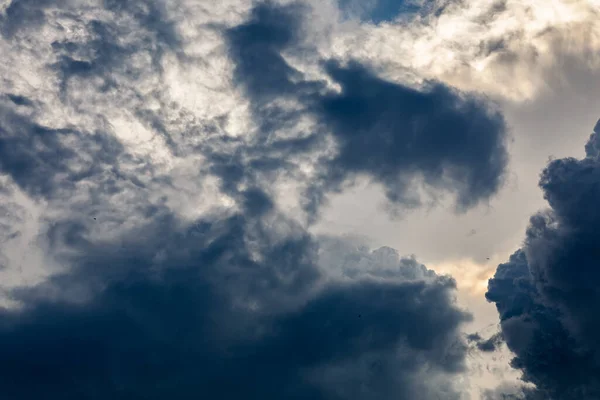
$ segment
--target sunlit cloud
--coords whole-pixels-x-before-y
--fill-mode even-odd
[[[560,75],[563,65],[574,60],[590,68],[600,66],[600,11],[596,0],[539,0],[493,2],[477,0],[473,1],[449,3],[436,15],[429,14],[401,23],[386,23],[378,25],[365,25],[357,29],[340,29],[339,35],[335,37],[331,51],[339,57],[357,57],[375,64],[387,76],[397,79],[406,79],[404,69],[416,71],[418,78],[440,79],[462,88],[482,91],[488,94],[517,101],[530,100],[548,88],[556,89],[556,74]]]

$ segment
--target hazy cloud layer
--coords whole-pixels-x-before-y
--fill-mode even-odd
[[[552,160],[541,175],[540,184],[550,208],[533,216],[527,231],[525,247],[512,255],[510,261],[499,266],[494,278],[490,280],[486,297],[495,303],[500,314],[503,335],[509,347],[516,355],[511,365],[524,371],[524,378],[537,386],[536,396],[553,399],[591,399],[600,396],[600,348],[597,340],[600,324],[597,311],[600,297],[596,283],[598,277],[597,266],[599,244],[597,232],[600,221],[596,205],[600,197],[600,166],[598,146],[599,125],[598,123],[586,146],[586,157],[580,160],[569,158]]]

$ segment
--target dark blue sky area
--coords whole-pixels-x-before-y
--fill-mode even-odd
[[[378,23],[394,20],[399,14],[409,14],[418,12],[421,7],[411,4],[411,1],[403,0],[374,0],[370,1],[352,0],[338,0],[341,11],[342,10],[350,16],[358,17],[362,20]]]

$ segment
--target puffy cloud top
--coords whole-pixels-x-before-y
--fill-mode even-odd
[[[500,315],[503,334],[509,347],[516,355],[512,365],[523,370],[525,379],[537,385],[537,390],[528,396],[555,399],[591,399],[600,396],[600,348],[597,340],[600,324],[597,311],[600,306],[600,295],[596,283],[599,276],[597,267],[600,245],[597,234],[600,218],[596,205],[600,197],[600,159],[596,150],[598,123],[586,147],[587,158],[579,160],[570,158],[551,161],[541,176],[540,185],[551,208],[532,217],[527,232],[525,247],[513,254],[509,262],[499,266],[495,276],[489,282],[487,298],[496,303]]]

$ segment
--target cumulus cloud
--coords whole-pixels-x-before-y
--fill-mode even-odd
[[[586,157],[582,159],[566,158],[551,161],[541,175],[540,184],[550,208],[533,216],[528,229],[524,248],[514,253],[508,262],[499,266],[494,278],[490,280],[486,297],[496,304],[501,320],[502,332],[508,346],[516,355],[512,362],[513,367],[523,370],[525,380],[537,385],[535,395],[552,399],[590,399],[600,396],[598,335],[599,321],[597,313],[600,297],[596,286],[598,250],[597,229],[600,221],[596,206],[599,194],[600,165],[597,148],[600,124],[597,125],[586,146]]]
[[[266,398],[387,398],[391,395],[407,399],[458,398],[458,391],[448,378],[463,369],[465,347],[459,333],[459,326],[469,316],[452,305],[453,280],[403,261],[362,250],[362,255],[372,258],[374,268],[387,268],[386,280],[371,279],[369,273],[351,273],[346,280],[322,279],[332,261],[324,265],[319,259],[339,260],[361,256],[323,248],[325,255],[318,255],[319,242],[291,221],[275,214],[258,218],[241,214],[207,217],[190,230],[181,230],[168,212],[156,215],[152,223],[104,243],[90,241],[82,221],[58,221],[47,235],[54,257],[70,266],[69,272],[58,274],[38,286],[13,290],[10,295],[21,303],[20,309],[3,311],[0,320],[1,373],[0,386],[6,397],[23,400],[43,395],[52,398],[79,398],[83,396],[161,398],[168,395],[190,399],[204,392],[228,398],[251,395]]]
[[[419,88],[386,81],[360,62],[344,63],[324,56],[307,39],[309,5],[262,3],[251,9],[231,1],[199,5],[195,2],[42,1],[14,0],[2,8],[0,50],[7,57],[0,67],[0,166],[3,204],[1,253],[2,294],[6,305],[0,312],[0,393],[11,399],[52,398],[194,398],[203,394],[222,398],[373,399],[459,399],[462,388],[457,374],[464,372],[467,346],[459,331],[471,317],[454,304],[455,279],[433,273],[413,257],[402,258],[390,247],[374,251],[345,239],[314,237],[300,218],[285,207],[286,194],[316,217],[321,199],[361,174],[385,186],[390,201],[406,207],[417,203],[408,190],[423,182],[435,193],[456,193],[459,208],[468,208],[491,197],[500,187],[506,163],[504,118],[486,100],[436,82]],[[311,74],[297,59],[314,64]]]

